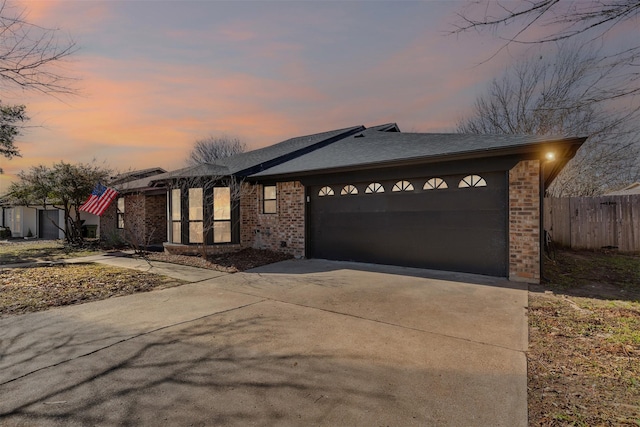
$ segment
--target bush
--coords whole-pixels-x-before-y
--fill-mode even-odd
[[[0,239],[7,239],[12,237],[12,233],[10,229],[8,228],[0,228]]]

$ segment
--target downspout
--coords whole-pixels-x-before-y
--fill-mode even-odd
[[[540,232],[539,236],[540,242],[539,256],[540,272],[540,280],[541,284],[545,279],[544,274],[544,244],[545,240],[544,217],[544,204],[545,182],[544,172],[545,160],[539,160],[540,164],[539,169],[540,178],[539,176],[539,197],[540,215],[539,220]]]

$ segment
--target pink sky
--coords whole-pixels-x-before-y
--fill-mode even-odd
[[[468,109],[489,80],[503,70],[513,50],[486,64],[478,65],[496,51],[500,41],[475,35],[447,36],[462,2],[208,2],[200,1],[146,2],[50,1],[23,1],[32,22],[42,26],[60,28],[62,36],[70,35],[81,49],[64,64],[64,72],[78,79],[79,96],[56,98],[12,90],[1,99],[6,103],[26,103],[31,127],[17,141],[23,157],[0,161],[5,174],[0,182],[0,193],[6,191],[7,181],[19,171],[38,164],[50,165],[61,160],[68,162],[102,162],[119,171],[159,166],[169,170],[182,167],[194,140],[210,135],[236,135],[254,149],[292,137],[350,126],[397,122],[403,131],[451,132],[455,123]]]

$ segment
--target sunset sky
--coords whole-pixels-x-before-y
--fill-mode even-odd
[[[251,148],[259,148],[291,137],[351,126],[396,122],[403,131],[452,132],[455,121],[465,114],[491,78],[499,75],[510,60],[518,54],[516,46],[483,65],[502,43],[489,35],[447,35],[463,3],[459,1],[383,2],[240,1],[232,2],[204,1],[28,1],[20,3],[29,10],[28,20],[41,26],[59,28],[76,42],[79,49],[64,65],[64,72],[77,79],[79,95],[58,99],[28,92],[12,91],[3,93],[3,103],[26,103],[31,127],[17,141],[23,157],[0,161],[4,174],[0,192],[6,191],[7,180],[19,171],[38,164],[50,165],[58,161],[89,162],[94,158],[119,171],[159,166],[168,169],[181,168],[194,140],[207,136],[227,134],[240,137]]]

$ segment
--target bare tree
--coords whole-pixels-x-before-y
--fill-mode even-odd
[[[55,66],[77,50],[75,42],[68,39],[63,41],[59,36],[59,30],[41,27],[26,20],[27,13],[25,9],[16,7],[4,0],[0,2],[0,81],[6,86],[15,87],[50,94],[57,94],[74,93],[70,86],[72,79],[65,74],[61,74]]]
[[[196,140],[187,160],[187,164],[195,165],[203,163],[213,163],[218,159],[228,157],[246,151],[246,144],[242,142],[237,137],[223,136],[220,137],[210,136],[207,138]]]
[[[598,83],[606,76],[607,70],[598,68],[600,58],[596,52],[587,48],[573,45],[561,45],[556,54],[546,58],[538,56],[517,63],[508,69],[502,77],[490,82],[487,93],[477,98],[470,117],[458,121],[457,132],[468,133],[588,136],[588,140],[550,188],[550,193],[554,195],[594,195],[606,189],[634,179],[638,176],[638,150],[636,126],[638,110],[621,108],[614,105],[592,102],[593,98],[599,96]]]
[[[56,66],[77,50],[74,40],[59,38],[59,30],[42,27],[27,21],[25,9],[14,6],[6,0],[1,0],[0,5],[0,85],[5,91],[15,88],[54,95],[76,93],[71,84],[74,80],[64,73],[60,73]],[[0,154],[8,158],[21,155],[14,144],[15,138],[20,135],[23,128],[22,122],[28,120],[24,105],[0,105],[1,110],[0,121]]]
[[[512,1],[478,0],[467,3],[459,14],[460,19],[452,33],[489,30],[505,41],[501,50],[512,44],[548,44],[571,39],[578,41],[585,45],[600,45],[608,52],[600,59],[599,68],[609,68],[607,79],[599,82],[602,99],[614,99],[624,97],[634,97],[640,93],[640,39],[637,35],[637,21],[640,17],[640,1],[636,0],[544,0]],[[625,40],[626,44],[620,44],[618,40],[614,43],[609,36],[613,29],[623,29],[629,25],[629,37]]]

